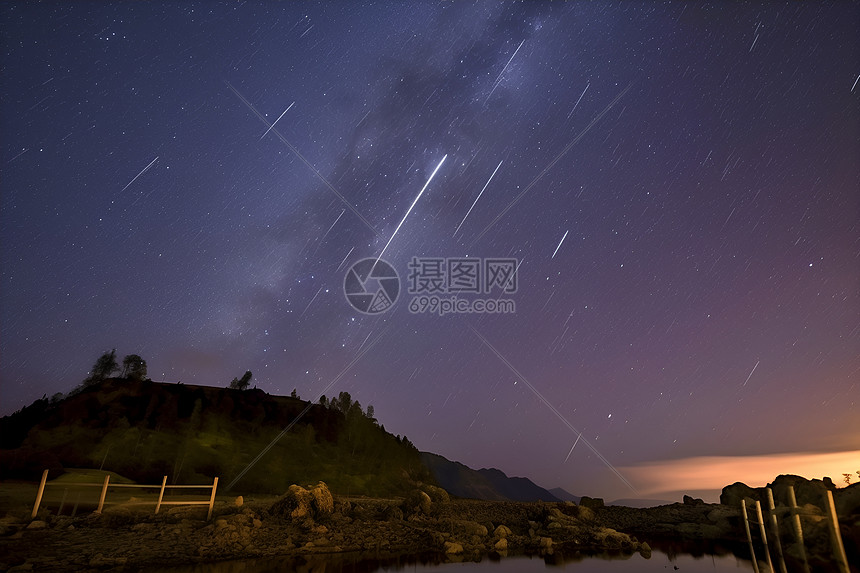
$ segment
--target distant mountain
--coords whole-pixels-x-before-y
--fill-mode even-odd
[[[650,499],[641,499],[626,498],[622,499],[618,499],[606,504],[609,506],[620,506],[634,508],[644,508],[655,507],[665,505],[670,505],[679,502],[666,500]]]
[[[451,461],[439,455],[427,452],[420,452],[421,460],[439,484],[452,495],[459,497],[495,501],[546,501],[557,502],[562,500],[547,490],[538,486],[528,479],[519,477],[509,477],[498,469],[488,469],[474,470],[461,463]]]
[[[570,501],[578,504],[582,498],[580,496],[576,496],[559,487],[548,490],[554,496],[563,501]]]

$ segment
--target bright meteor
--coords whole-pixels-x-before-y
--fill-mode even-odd
[[[569,230],[565,232],[565,233],[561,239],[552,256],[551,259],[555,259],[554,258],[562,244],[568,234]]]
[[[261,141],[271,130],[275,125],[295,103],[295,102],[296,101],[292,102],[268,128],[264,134],[260,137]]]
[[[381,259],[385,251],[391,243],[402,225],[415,205],[431,182],[435,175],[442,165],[447,157],[447,153],[440,161],[419,193],[413,201],[406,213],[397,226],[391,237],[377,258],[377,262]]]

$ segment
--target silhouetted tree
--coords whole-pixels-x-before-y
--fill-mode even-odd
[[[233,389],[244,390],[248,388],[252,375],[252,371],[246,371],[242,378],[238,379],[234,378],[230,383],[229,388]]]
[[[298,390],[294,388],[291,393],[290,396],[292,398],[298,398],[297,391]]]
[[[146,361],[136,354],[127,355],[123,360],[121,376],[132,380],[139,381],[146,379],[147,373],[147,366]]]
[[[90,376],[84,380],[84,385],[89,386],[100,383],[114,373],[119,370],[119,366],[116,360],[116,351],[114,348],[112,351],[104,353],[96,362],[91,369]]]

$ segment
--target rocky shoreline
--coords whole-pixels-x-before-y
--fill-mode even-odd
[[[575,505],[571,503],[533,503],[463,500],[451,500],[443,489],[425,485],[405,499],[334,498],[322,482],[312,487],[291,486],[288,492],[275,502],[238,499],[218,502],[212,519],[207,521],[204,508],[178,506],[157,516],[140,507],[114,506],[102,513],[73,517],[51,515],[45,509],[31,522],[28,515],[7,515],[0,522],[0,571],[145,571],[181,565],[251,558],[333,556],[337,554],[362,555],[380,559],[423,554],[438,562],[501,558],[516,554],[541,555],[549,561],[598,552],[650,555],[652,545],[662,540],[692,543],[717,539],[729,544],[738,555],[745,556],[738,508],[695,501],[645,509]],[[822,571],[828,559],[818,557]]]

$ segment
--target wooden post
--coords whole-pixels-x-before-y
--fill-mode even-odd
[[[788,573],[783,554],[779,532],[779,526],[775,510],[775,505],[773,495],[771,488],[766,488],[768,503],[768,508],[772,529],[772,533],[774,537],[781,573]]]
[[[826,492],[826,503],[828,507],[829,518],[828,521],[830,528],[832,548],[836,562],[838,566],[840,573],[850,573],[846,555],[840,532],[838,518],[836,511],[832,492],[828,489]]]
[[[218,482],[218,477],[215,477],[213,482],[207,518],[207,520],[211,519],[213,511],[214,504]]]
[[[46,483],[49,470],[45,469],[43,472],[35,502],[31,515],[31,519],[35,519],[42,499]]]
[[[766,531],[760,502],[757,499],[756,504],[756,508],[758,524],[760,528],[760,532],[764,546],[768,567],[770,572],[774,571],[769,551]]]
[[[788,488],[789,501],[792,514],[792,521],[795,534],[804,568],[805,573],[811,573],[806,554],[800,517],[798,511],[794,488],[791,484]]]
[[[755,573],[759,573],[759,570],[755,554],[752,540],[751,533],[749,526],[749,520],[747,511],[746,506],[745,499],[742,499],[742,513],[746,535],[747,536],[753,569]]]
[[[166,485],[167,478],[166,474],[163,479],[155,511],[156,516],[158,514],[161,506]]]
[[[105,476],[103,487],[101,493],[98,507],[95,513],[100,514],[102,513],[103,508],[109,483],[110,473]]]

